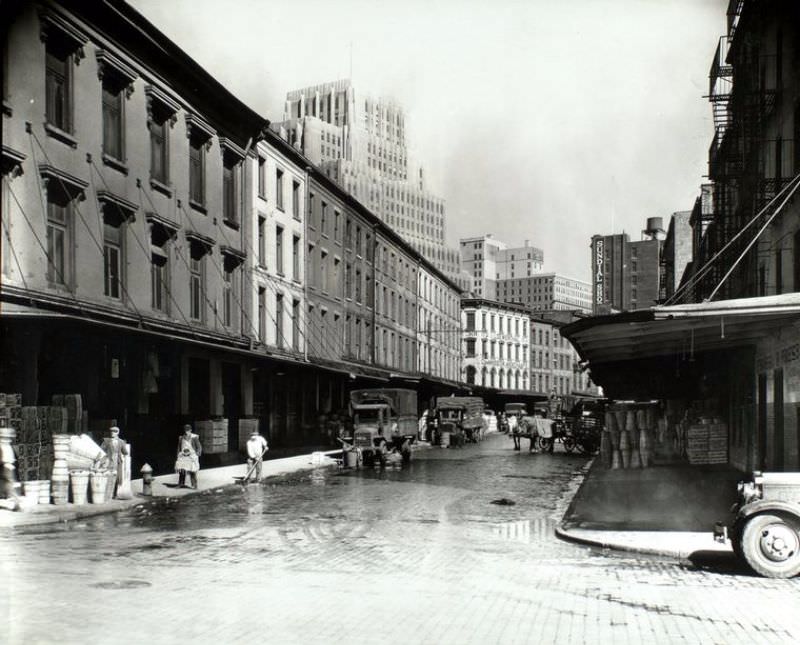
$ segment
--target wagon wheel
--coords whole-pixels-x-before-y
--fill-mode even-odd
[[[548,451],[552,451],[554,444],[554,439],[551,438],[539,437],[538,442],[539,449],[543,452]]]
[[[570,435],[565,435],[562,440],[563,445],[566,453],[572,453],[576,446],[575,438]]]
[[[772,514],[761,514],[749,519],[744,527],[741,542],[741,549],[748,565],[757,573],[765,577],[778,578],[790,578],[800,573],[800,532],[798,520],[792,521]]]

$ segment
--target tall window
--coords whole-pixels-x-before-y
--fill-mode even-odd
[[[46,45],[46,118],[48,123],[66,132],[72,132],[72,69],[71,65],[72,57],[68,49],[49,36]]]
[[[266,288],[262,287],[258,287],[258,329],[259,337],[262,343],[266,343]]]
[[[196,137],[190,138],[189,153],[189,168],[190,200],[201,206],[205,206],[205,146],[203,141]]]
[[[190,305],[189,309],[190,313],[190,318],[197,321],[203,321],[203,313],[202,300],[205,286],[204,283],[204,251],[199,248],[192,248],[190,256],[190,278],[189,291]]]
[[[468,312],[466,315],[466,331],[475,331],[475,312]]]
[[[259,156],[258,159],[258,171],[257,182],[258,196],[264,198],[266,195],[266,159]]]
[[[353,298],[353,292],[352,275],[353,271],[352,264],[348,262],[345,265],[345,298]]]
[[[158,225],[153,224],[151,232],[151,305],[154,310],[169,314],[169,292],[170,282],[169,241],[171,237],[170,232]]]
[[[298,282],[301,280],[300,259],[300,238],[297,236],[293,236],[292,243],[292,267],[293,271],[292,276],[294,280]]]
[[[107,220],[104,224],[104,295],[117,299],[121,298],[122,268],[123,236],[123,224],[116,222],[112,223]]]
[[[283,257],[284,253],[283,244],[283,230],[280,226],[276,226],[276,233],[275,241],[276,245],[276,272],[280,275],[284,275],[284,261]]]
[[[466,357],[475,357],[476,342],[475,339],[466,339]]]
[[[284,208],[283,183],[284,183],[284,172],[280,169],[276,169],[276,205],[278,209],[283,210]]]
[[[294,219],[300,220],[301,213],[300,208],[300,184],[294,180],[292,183],[292,214]]]
[[[123,160],[124,156],[124,122],[123,118],[124,104],[124,92],[120,86],[110,80],[103,82],[102,91],[103,150],[105,154],[118,160]]]
[[[149,124],[151,147],[151,178],[165,185],[169,183],[168,164],[168,119],[163,117],[160,121],[153,117]]]
[[[275,325],[276,325],[276,346],[280,347],[284,347],[283,319],[284,315],[283,306],[283,295],[279,293],[276,296]]]
[[[326,233],[327,204],[323,200],[321,203],[320,230],[320,235],[326,235]]]
[[[355,275],[355,298],[356,302],[361,303],[362,301],[362,275],[361,270],[357,268]]]
[[[230,328],[234,323],[234,314],[235,272],[235,268],[223,263],[223,325]]]
[[[327,263],[327,254],[325,251],[321,251],[320,260],[320,286],[323,292],[327,292],[328,288]]]
[[[51,179],[47,192],[48,199],[47,208],[47,247],[48,261],[47,278],[49,282],[68,286],[71,282],[72,247],[73,227],[72,200],[55,187],[55,181]]]
[[[266,218],[258,216],[258,262],[259,266],[264,267],[266,266],[266,241],[265,236]]]
[[[292,338],[293,348],[296,352],[300,350],[300,300],[293,300],[292,305]]]
[[[239,175],[240,163],[230,155],[226,154],[223,160],[223,219],[229,223],[238,224],[239,180]]]

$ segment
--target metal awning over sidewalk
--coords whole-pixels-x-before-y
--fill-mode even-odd
[[[789,324],[800,324],[800,292],[773,296],[691,304],[653,307],[647,310],[586,318],[567,325],[561,329],[561,334],[573,343],[582,359],[592,364],[614,362],[660,356],[720,350],[754,345],[765,336]]]

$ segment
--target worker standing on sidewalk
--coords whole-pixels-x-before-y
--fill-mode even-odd
[[[257,429],[253,429],[249,439],[246,443],[248,456],[248,475],[255,474],[255,481],[260,483],[262,476],[262,468],[263,456],[268,450],[268,444],[265,438],[261,435]]]

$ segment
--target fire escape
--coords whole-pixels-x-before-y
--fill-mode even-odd
[[[764,20],[768,17],[764,5],[750,0],[730,0],[728,11],[728,34],[720,39],[710,70],[709,94],[716,131],[709,150],[709,177],[713,184],[712,214],[707,226],[700,260],[703,265],[720,251],[724,251],[697,286],[700,298],[708,297],[732,264],[744,253],[743,259],[717,294],[720,299],[760,295],[758,273],[758,244],[746,251],[753,237],[774,211],[775,205],[770,203],[793,176],[793,142],[768,138],[767,127],[779,104],[781,85],[782,66],[780,38],[765,38]],[[745,234],[735,237],[747,226]]]

